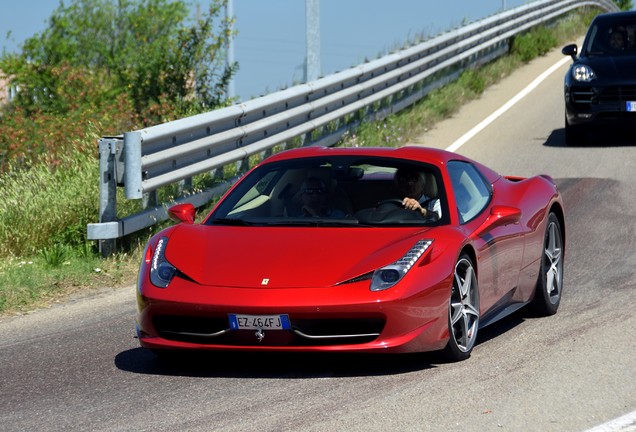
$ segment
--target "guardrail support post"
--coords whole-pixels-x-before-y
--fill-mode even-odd
[[[99,223],[112,222],[117,220],[116,209],[116,189],[117,185],[116,176],[116,158],[117,140],[110,138],[101,138],[98,143],[99,151],[99,161],[100,177],[99,194],[100,198],[99,211]],[[100,254],[104,257],[111,255],[115,252],[116,246],[116,239],[98,240]]]
[[[125,164],[124,183],[125,195],[127,199],[142,199],[143,195],[142,184],[142,175],[141,153],[142,140],[140,132],[126,132],[124,135],[124,150]]]

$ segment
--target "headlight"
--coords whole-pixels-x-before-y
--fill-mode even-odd
[[[589,82],[595,79],[595,74],[593,70],[589,66],[585,65],[575,65],[572,70],[572,75],[574,79],[579,82]]]
[[[161,237],[158,242],[152,257],[150,265],[150,279],[153,284],[154,285],[161,288],[166,288],[169,284],[176,273],[176,269],[173,265],[169,263],[165,257],[165,249],[167,245],[168,239],[167,237]]]
[[[385,290],[397,284],[419,259],[429,247],[432,243],[432,240],[420,240],[401,258],[395,262],[379,269],[373,273],[370,289],[372,291],[378,291]]]

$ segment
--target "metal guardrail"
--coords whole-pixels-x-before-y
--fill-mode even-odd
[[[304,145],[334,145],[349,131],[358,127],[361,121],[369,118],[380,119],[406,108],[436,89],[457,78],[462,71],[490,61],[508,52],[510,38],[527,30],[555,19],[576,8],[594,5],[608,11],[619,11],[612,0],[540,0],[481,20],[373,61],[313,81],[229,107],[131,132],[115,137],[104,137],[99,140],[100,168],[100,221],[87,226],[88,239],[99,240],[103,255],[114,250],[114,240],[152,225],[168,217],[163,205],[119,219],[116,214],[116,188],[123,185],[126,199],[141,199],[161,187],[189,179],[196,175],[242,161],[253,155],[269,151],[274,147],[299,137],[305,137]],[[229,185],[225,184],[214,189],[180,198],[174,202],[187,201],[198,207],[224,192]],[[362,118],[350,119],[362,113]]]

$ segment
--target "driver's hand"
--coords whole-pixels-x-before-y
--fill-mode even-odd
[[[419,211],[422,215],[426,215],[426,209],[424,209],[416,199],[405,197],[407,198],[404,198],[402,203],[405,209],[416,211]]]

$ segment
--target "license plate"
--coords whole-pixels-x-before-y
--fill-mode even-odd
[[[626,108],[627,112],[636,112],[636,101],[630,101],[626,102]]]
[[[289,330],[291,327],[288,315],[284,314],[278,315],[252,315],[228,314],[230,326],[231,330],[253,330],[257,329],[282,330]]]

